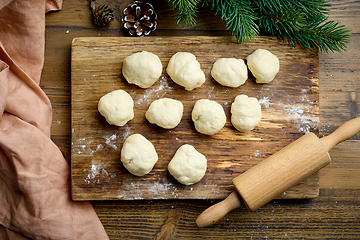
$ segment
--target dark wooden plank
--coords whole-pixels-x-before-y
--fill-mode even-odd
[[[193,200],[189,201],[172,200],[132,201],[118,201],[94,202],[95,209],[109,235],[110,239],[232,239],[340,239],[357,239],[360,234],[360,190],[330,189],[332,190],[321,190],[318,198],[311,200],[274,200],[254,212],[250,212],[243,208],[234,210],[212,227],[204,228],[198,228],[195,223],[197,216],[208,207],[218,201]]]
[[[320,53],[320,87],[320,136],[324,136],[331,133],[343,123],[355,117],[360,117],[360,98],[359,94],[360,90],[359,80],[360,66],[360,60],[357,56],[360,54],[360,50],[358,42],[360,41],[360,34],[352,34],[348,46],[348,51],[340,53],[327,53],[329,54]],[[351,139],[360,139],[360,133]]]
[[[74,40],[72,54],[72,191],[74,200],[128,199],[223,198],[233,190],[232,179],[260,161],[273,154],[308,131],[318,133],[318,52],[301,49],[292,49],[273,37],[265,37],[256,42],[240,45],[231,37],[201,37],[163,38],[149,37],[147,38],[80,38]],[[121,74],[121,64],[125,57],[141,50],[145,50],[158,54],[165,68],[171,56],[178,51],[189,51],[196,55],[206,76],[207,80],[203,86],[190,92],[173,83],[164,71],[160,80],[148,89],[141,89],[134,85],[129,85]],[[275,80],[269,84],[256,84],[252,75],[243,86],[234,89],[219,85],[210,76],[211,65],[220,57],[235,57],[243,59],[258,48],[266,48],[279,57],[281,69]],[[141,133],[153,143],[159,155],[159,159],[152,172],[141,178],[130,175],[118,160],[122,144],[128,134]],[[191,144],[208,158],[207,173],[200,183],[190,186],[182,186],[169,176],[166,166],[179,146],[186,143]],[[97,102],[102,95],[117,89],[125,89],[135,100],[135,118],[122,128],[111,126],[97,112]],[[218,101],[224,108],[228,120],[225,127],[216,135],[206,136],[196,132],[191,121],[191,111],[195,101],[202,98],[207,98]],[[258,98],[263,106],[261,124],[250,133],[240,133],[233,128],[230,122],[230,105],[237,94],[245,94]],[[162,97],[169,97],[181,100],[184,105],[184,116],[179,126],[172,130],[164,130],[148,123],[143,115],[152,101]],[[315,175],[282,196],[289,198],[314,197],[318,196],[318,179]]]
[[[339,144],[330,151],[329,153],[332,159],[331,163],[320,171],[320,187],[330,189],[360,189],[360,149],[360,141],[350,140]]]

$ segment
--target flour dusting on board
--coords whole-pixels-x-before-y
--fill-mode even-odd
[[[213,88],[212,86],[208,92],[208,98],[211,99],[212,98],[212,94],[214,90],[214,86]]]
[[[133,127],[129,127],[127,124],[122,128],[124,128],[123,139],[125,141],[127,137],[131,135],[131,128]]]
[[[250,159],[254,157],[256,158],[259,157],[263,157],[261,158],[266,157],[266,155],[261,153],[260,150],[256,150],[254,154],[254,156],[249,156]]]
[[[173,190],[177,188],[171,183],[162,184],[160,183],[154,183],[153,186],[149,187],[149,190],[157,194],[163,194],[167,192],[169,190]]]
[[[77,154],[87,154],[91,156],[95,155],[93,154],[103,149],[103,144],[98,144],[95,149],[91,147],[92,142],[91,141],[87,141],[86,138],[80,138],[74,143],[71,144],[79,146],[79,151],[78,149]]]
[[[287,121],[293,121],[295,125],[298,129],[301,132],[308,133],[312,129],[317,129],[318,127],[319,121],[318,117],[313,113],[317,111],[315,109],[317,105],[317,100],[316,102],[312,101],[309,100],[306,88],[301,91],[302,96],[301,103],[291,102],[285,104],[285,111],[287,115],[288,116]]]
[[[136,101],[135,102],[135,106],[141,106],[145,107],[150,104],[152,95],[156,95],[158,99],[159,98],[162,98],[166,93],[171,92],[174,88],[170,86],[169,85],[167,81],[167,77],[163,76],[159,79],[159,84],[157,88],[152,87],[147,89],[146,90],[142,96]]]
[[[318,102],[310,100],[306,89],[302,89],[299,101],[293,101],[286,99],[276,102],[272,102],[269,96],[263,96],[260,98],[258,100],[261,106],[264,111],[268,111],[271,118],[277,115],[273,110],[269,111],[270,110],[271,109],[270,105],[274,103],[274,107],[279,106],[281,112],[280,116],[283,116],[285,110],[285,116],[287,116],[286,121],[294,123],[294,127],[298,129],[299,132],[308,133],[312,129],[317,129],[319,124],[319,120],[317,115],[315,113],[317,112]]]
[[[170,192],[172,195],[176,197],[177,195],[178,190],[174,184],[170,182],[171,183],[164,183],[154,182],[151,187],[147,187],[147,190],[153,193],[153,194],[157,196],[152,198],[154,199],[166,199],[166,194]],[[145,184],[140,182],[131,182],[130,185],[126,185],[124,190],[125,194],[127,192],[131,193],[131,195],[126,194],[124,195],[119,195],[118,198],[121,199],[134,199],[139,200],[144,199],[143,192],[143,188]]]
[[[98,175],[102,174],[108,176],[109,176],[109,174],[107,170],[105,169],[103,165],[98,165],[92,164],[90,167],[90,169],[84,169],[85,175],[84,181],[89,184],[92,183],[98,183],[100,182],[100,178],[98,178]]]
[[[109,145],[110,146],[116,150],[118,149],[118,146],[113,142],[116,141],[117,137],[116,135],[118,134],[114,134],[112,135],[108,135],[104,137],[106,141],[105,140],[105,144]]]
[[[269,108],[269,97],[264,97],[258,100],[260,105],[263,107],[268,108]]]

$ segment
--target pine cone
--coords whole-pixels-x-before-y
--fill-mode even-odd
[[[91,5],[90,6],[92,10],[93,19],[95,24],[99,26],[104,26],[110,23],[114,18],[113,11],[106,5],[100,5],[96,7],[95,6],[95,1],[91,1]]]
[[[124,10],[124,17],[123,19],[124,27],[128,32],[132,36],[145,36],[149,34],[156,29],[157,21],[157,15],[153,7],[150,3],[144,3],[139,1],[135,1],[134,3],[127,6]]]

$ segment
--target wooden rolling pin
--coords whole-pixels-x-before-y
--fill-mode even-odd
[[[308,133],[260,163],[233,179],[233,183],[237,191],[232,192],[226,199],[214,205],[207,209],[197,218],[196,222],[199,227],[205,227],[213,224],[222,218],[229,212],[243,205],[253,211],[264,205],[290,188],[319,170],[331,162],[328,152],[339,143],[356,135],[360,130],[360,118],[355,118],[342,125],[331,134],[320,139],[314,133]]]

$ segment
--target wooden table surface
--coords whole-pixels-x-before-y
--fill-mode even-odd
[[[194,221],[201,212],[220,200],[172,200],[96,201],[92,203],[111,240],[112,239],[223,239],[230,238],[277,239],[281,238],[300,239],[360,239],[360,133],[352,139],[339,144],[330,153],[332,163],[320,171],[320,194],[318,198],[310,200],[273,200],[255,212],[239,209],[232,212],[212,227],[199,229]],[[41,86],[52,102],[53,110],[52,139],[62,151],[66,159],[70,164],[71,148],[71,120],[70,116],[71,104],[70,53],[72,39],[76,37],[113,37],[126,36],[117,18],[109,26],[101,28],[93,25],[88,1],[80,0],[65,1],[61,11],[49,13],[46,17],[46,38],[45,61],[41,82]],[[320,137],[328,135],[344,122],[355,117],[360,117],[360,47],[360,1],[342,1],[332,1],[329,19],[341,22],[348,27],[352,32],[346,53],[319,53],[320,69],[319,75],[320,93]],[[197,26],[183,28],[174,24],[174,14],[164,1],[152,1],[158,16],[158,28],[150,36],[229,36],[224,23],[210,8],[200,8]],[[123,9],[130,1],[108,1],[111,7]]]

